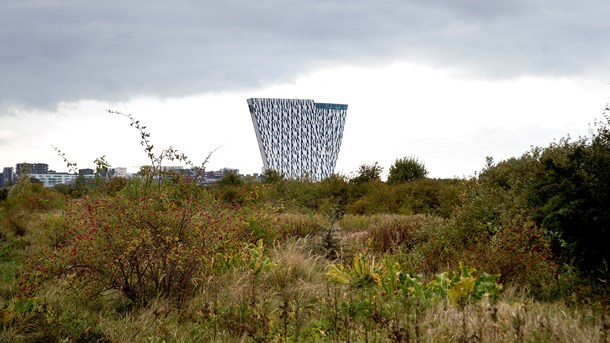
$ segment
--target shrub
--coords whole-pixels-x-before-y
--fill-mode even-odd
[[[436,302],[443,302],[453,305],[464,306],[468,301],[477,302],[486,298],[494,302],[498,301],[502,285],[496,282],[499,275],[491,275],[484,272],[478,272],[476,268],[468,267],[460,262],[457,270],[451,273],[445,272],[436,275],[434,279],[426,284],[404,271],[400,264],[387,259],[377,262],[362,255],[355,255],[352,266],[345,267],[341,264],[332,264],[328,266],[326,275],[331,282],[349,284],[353,287],[362,287],[374,285],[380,286],[383,290],[383,295],[389,297],[410,298],[428,306]]]
[[[347,206],[346,205],[346,210],[348,214],[363,216],[369,213],[370,209],[372,206],[371,201],[366,197],[362,197],[351,203]]]
[[[276,184],[284,182],[286,178],[284,174],[282,172],[274,170],[275,169],[268,168],[263,172],[264,180],[265,183],[274,184]]]
[[[524,224],[526,225],[505,227],[501,229],[487,240],[482,239],[470,245],[459,259],[474,267],[494,273],[501,274],[501,278],[504,283],[527,284],[532,278],[539,277],[543,274],[553,276],[557,273],[557,265],[551,249],[551,240],[547,231],[532,224]]]
[[[18,179],[18,181],[12,187],[8,193],[7,200],[1,204],[0,213],[0,226],[1,226],[13,232],[19,236],[25,235],[30,223],[33,214],[61,207],[63,203],[63,198],[60,194],[45,188],[40,184],[36,183],[32,183],[26,174]]]
[[[607,246],[610,236],[610,220],[607,214],[610,203],[610,138],[610,129],[607,124],[599,128],[599,133],[590,141],[582,139],[576,142],[563,141],[550,147],[541,158],[541,163],[544,167],[544,174],[534,186],[528,198],[528,203],[533,210],[532,216],[539,223],[555,233],[557,239],[554,248],[562,257],[565,262],[574,263],[581,270],[606,280],[610,277],[610,272],[604,267],[610,260],[610,251]]]
[[[461,201],[460,197],[465,189],[465,183],[463,180],[451,179],[421,179],[395,186],[393,187],[398,187],[403,195],[400,209],[400,213],[407,214],[433,214],[448,218],[456,207],[460,205]]]
[[[243,205],[245,201],[245,194],[242,188],[238,186],[224,186],[217,190],[218,194],[218,199],[223,201],[225,203],[233,205]]]
[[[414,157],[404,157],[406,158],[397,159],[396,161],[390,168],[387,182],[392,184],[393,183],[399,183],[411,181],[424,178],[427,176],[428,172],[424,164]]]
[[[43,250],[26,262],[20,278],[20,296],[30,296],[41,286],[55,279],[75,289],[82,289],[92,296],[100,295],[106,291],[118,291],[134,302],[144,303],[156,296],[179,300],[186,298],[196,289],[197,280],[212,272],[215,258],[234,252],[246,237],[245,223],[235,208],[220,206],[205,192],[190,184],[179,184],[158,189],[151,189],[148,194],[134,199],[122,195],[91,197],[71,201],[66,212],[65,243]]]
[[[232,172],[230,172],[223,176],[216,184],[219,186],[242,186],[244,183],[243,179],[237,174]]]
[[[102,185],[101,190],[103,192],[110,195],[114,194],[120,191],[127,186],[128,180],[123,177],[112,177],[114,178],[110,179]]]
[[[358,184],[365,183],[371,181],[375,181],[373,180],[380,181],[381,179],[381,174],[383,170],[383,167],[379,166],[377,161],[373,164],[364,164],[360,165],[356,173],[357,175],[350,179],[350,182]]]

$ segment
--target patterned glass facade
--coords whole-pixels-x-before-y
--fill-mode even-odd
[[[318,181],[331,175],[334,171],[341,143],[347,110],[347,105],[341,104],[316,103],[312,100],[300,99],[285,99],[253,98],[247,100],[265,169],[269,168],[282,172],[286,177],[293,178],[307,177],[313,180]]]

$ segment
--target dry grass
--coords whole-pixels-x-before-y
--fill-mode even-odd
[[[320,214],[309,214],[287,213],[283,213],[278,216],[277,224],[277,231],[282,239],[287,239],[291,237],[304,237],[318,234],[325,226],[329,224],[329,220]]]
[[[488,304],[471,305],[462,310],[457,307],[444,308],[439,306],[426,311],[422,319],[422,342],[572,342],[603,342],[604,329],[603,314],[599,313],[585,321],[586,312],[570,309],[560,304],[534,303],[526,302],[502,302],[495,307]]]
[[[339,225],[341,227],[342,237],[348,240],[352,239],[359,240],[368,240],[367,245],[373,252],[384,253],[388,253],[392,252],[397,248],[408,249],[416,244],[423,228],[427,225],[437,225],[441,218],[421,214],[415,215],[378,214],[369,216],[359,215],[346,215],[340,220]]]

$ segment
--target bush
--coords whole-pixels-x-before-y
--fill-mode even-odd
[[[583,271],[606,280],[610,277],[610,272],[605,266],[610,260],[610,249],[606,246],[610,238],[610,219],[607,214],[610,206],[610,135],[607,124],[599,128],[599,133],[590,142],[583,139],[573,143],[563,141],[549,149],[556,150],[547,152],[540,158],[544,169],[544,175],[536,184],[528,198],[529,204],[533,209],[533,218],[541,225],[554,232],[557,238],[554,246],[565,262],[573,263]]]
[[[197,287],[197,281],[212,272],[215,259],[234,252],[248,236],[244,221],[235,208],[220,206],[204,191],[193,185],[179,184],[151,190],[147,195],[135,199],[121,195],[90,197],[71,201],[66,211],[66,228],[63,241],[54,248],[44,249],[26,262],[20,278],[20,296],[31,296],[38,288],[55,279],[75,289],[82,289],[92,297],[108,291],[118,291],[133,302],[144,303],[157,296],[175,300],[181,300],[191,295]]]
[[[401,206],[399,211],[403,214],[432,214],[441,216],[447,218],[454,212],[452,211],[462,203],[460,197],[465,188],[465,182],[461,180],[454,180],[450,179],[446,180],[436,179],[420,179],[411,182],[395,186],[400,188],[403,194]]]
[[[230,172],[223,176],[216,184],[219,186],[242,186],[244,183],[243,179],[237,174],[235,173]]]
[[[551,248],[551,239],[547,231],[531,224],[526,224],[521,226],[507,227],[501,229],[487,240],[482,239],[470,245],[459,259],[472,266],[500,275],[503,283],[522,284],[528,285],[531,280],[539,277],[543,274],[553,277],[558,270]]]
[[[63,204],[63,197],[58,193],[45,188],[40,183],[32,183],[28,177],[24,175],[13,185],[8,193],[7,200],[2,203],[0,209],[0,226],[11,231],[19,236],[25,235],[29,226],[33,214],[61,207]]]
[[[364,183],[372,181],[381,181],[381,174],[383,170],[383,167],[379,166],[377,161],[375,163],[370,165],[368,164],[364,164],[360,165],[356,173],[357,175],[350,179],[350,182],[358,184]]]
[[[397,159],[396,161],[390,168],[387,182],[391,184],[394,183],[399,183],[411,181],[424,178],[427,176],[428,172],[424,164],[414,157],[404,157],[406,158]]]

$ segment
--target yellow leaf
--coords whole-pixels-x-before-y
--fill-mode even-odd
[[[350,280],[342,265],[338,265],[332,264],[328,266],[328,271],[326,272],[326,276],[332,281],[346,284],[350,282]]]
[[[449,289],[447,294],[448,298],[450,304],[455,305],[459,303],[463,300],[466,300],[472,293],[474,289],[475,279],[472,277],[465,277],[467,278],[462,278],[457,282]]]
[[[380,276],[377,273],[373,272],[372,271],[370,275],[374,281],[377,285],[381,286],[382,284]]]

